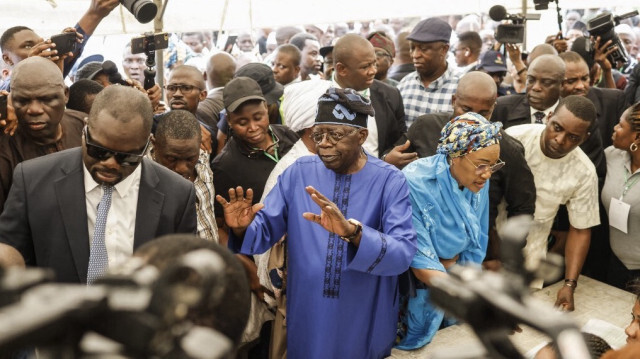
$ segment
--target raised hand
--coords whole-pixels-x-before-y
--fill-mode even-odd
[[[7,97],[7,118],[0,118],[0,126],[4,128],[4,133],[13,136],[17,128],[18,124],[17,116],[16,116],[14,107],[12,105],[12,101],[8,91],[2,90],[0,92],[0,96],[3,96]]]
[[[233,230],[235,235],[242,237],[246,229],[252,221],[258,211],[264,207],[264,205],[260,203],[252,205],[253,191],[250,187],[246,192],[246,198],[244,195],[244,191],[242,187],[238,186],[239,187],[229,189],[229,196],[230,200],[228,201],[219,195],[216,195],[216,200],[222,205],[224,212],[224,218],[227,226]]]
[[[314,188],[311,186],[307,186],[305,191],[310,195],[312,200],[320,207],[321,213],[319,214],[308,212],[303,213],[303,217],[308,220],[318,224],[328,231],[336,234],[340,236],[347,236],[353,234],[356,230],[355,226],[347,221],[336,204],[332,202]]]

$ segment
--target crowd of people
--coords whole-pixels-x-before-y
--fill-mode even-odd
[[[133,54],[131,43],[124,46],[121,65],[108,60],[110,54],[82,53],[97,26],[120,3],[116,0],[93,0],[84,17],[63,32],[74,33],[78,42],[73,52],[63,54],[31,28],[19,26],[6,29],[0,38],[4,66],[0,95],[8,99],[6,115],[0,118],[0,263],[5,266],[33,266],[53,269],[59,282],[93,285],[110,269],[117,268],[134,255],[171,257],[169,239],[151,241],[164,235],[190,233],[215,246],[193,243],[197,238],[182,239],[185,248],[229,248],[235,277],[215,320],[199,320],[224,333],[239,348],[233,356],[253,358],[384,358],[395,348],[412,351],[429,344],[438,330],[455,322],[429,300],[431,283],[457,264],[500,271],[500,230],[509,217],[527,215],[534,218],[523,251],[527,268],[533,270],[549,251],[565,256],[563,280],[555,305],[566,312],[575,310],[574,294],[581,273],[622,289],[640,276],[640,186],[635,186],[640,178],[640,17],[629,18],[614,28],[628,61],[613,64],[608,55],[618,47],[589,36],[586,24],[598,11],[573,9],[565,14],[564,30],[526,52],[517,44],[500,44],[492,37],[497,23],[475,15],[283,27],[233,35],[219,48],[213,31],[171,34],[164,58],[165,78],[149,84],[145,53]],[[630,341],[637,340],[638,304],[627,332]],[[237,268],[243,268],[247,278],[237,279]],[[532,290],[546,284],[541,280],[532,281]]]

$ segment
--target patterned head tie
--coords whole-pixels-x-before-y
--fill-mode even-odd
[[[361,128],[367,128],[367,122],[368,116],[374,116],[374,110],[370,101],[362,96],[352,89],[329,88],[318,100],[318,106],[315,120],[315,124],[333,124],[346,125]]]
[[[447,155],[451,158],[460,157],[467,154],[498,143],[501,138],[500,130],[502,123],[498,122],[492,123],[477,113],[469,112],[452,119],[442,129],[437,149],[437,153]]]

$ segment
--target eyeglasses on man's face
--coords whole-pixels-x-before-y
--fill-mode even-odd
[[[147,142],[142,152],[138,154],[132,153],[114,151],[93,143],[88,130],[88,126],[85,126],[83,130],[87,154],[91,157],[99,161],[104,161],[112,157],[114,157],[117,163],[122,166],[135,166],[141,162],[145,154],[150,143],[150,138]]]
[[[354,133],[358,131],[358,129],[355,129],[347,133],[345,133],[338,131],[328,131],[324,132],[316,131],[312,132],[310,136],[314,143],[319,144],[322,142],[326,135],[328,141],[332,144],[336,144],[345,137]]]
[[[180,90],[180,92],[184,94],[188,93],[192,93],[194,91],[199,91],[203,90],[196,86],[185,84],[169,84],[164,87],[166,91],[174,93]]]
[[[498,160],[494,165],[484,164],[477,165],[466,156],[464,156],[475,168],[475,174],[477,175],[481,175],[487,172],[487,171],[491,171],[491,173],[494,173],[503,168],[506,163],[499,159]]]

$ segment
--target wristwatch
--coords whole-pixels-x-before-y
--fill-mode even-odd
[[[349,243],[356,239],[358,235],[362,232],[362,224],[358,221],[354,219],[348,219],[347,221],[352,224],[356,226],[356,230],[351,235],[345,236],[339,236],[341,239]]]

